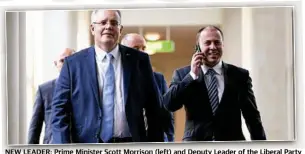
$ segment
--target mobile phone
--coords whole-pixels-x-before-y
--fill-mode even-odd
[[[198,53],[202,52],[199,45],[197,43],[195,46],[195,52]],[[203,64],[204,57],[201,61],[201,64],[197,67],[201,67],[199,66]]]
[[[195,52],[201,52],[201,51],[200,47],[197,43],[195,47]]]

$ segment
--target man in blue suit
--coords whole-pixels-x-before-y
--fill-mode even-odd
[[[51,110],[51,106],[53,93],[55,86],[56,79],[52,80],[44,83],[40,85],[39,85],[38,89],[36,93],[36,97],[33,109],[33,113],[28,134],[28,144],[39,144],[40,136],[42,129],[43,122],[45,122],[45,133],[43,141],[43,144],[49,144],[51,141]],[[73,54],[74,50],[68,48],[64,50],[64,51],[54,63],[58,70],[60,71],[64,61],[64,58]]]
[[[157,91],[157,87],[154,82],[153,73],[148,55],[147,54],[125,46],[119,45],[118,42],[123,26],[121,24],[121,13],[117,10],[96,10],[92,12],[91,21],[91,31],[94,38],[95,45],[80,51],[66,59],[57,82],[52,104],[52,128],[53,138],[52,143],[56,144],[75,143],[106,143],[129,142],[164,142],[162,127],[159,123],[160,117],[158,113],[161,107],[160,98]],[[147,121],[149,127],[146,134],[145,126],[144,122],[143,109],[146,109]]]
[[[164,108],[160,111],[162,118],[162,124],[165,133],[164,134],[164,140],[169,142],[173,142],[174,140],[174,122],[173,113],[168,111]],[[144,52],[145,52],[146,46],[146,40],[140,35],[136,33],[128,33],[130,34],[126,34],[122,39],[121,44],[138,50]],[[157,86],[158,84],[158,89],[161,96],[166,93],[168,88],[166,82],[165,78],[164,78],[163,74],[162,74],[158,72],[153,72],[155,79]]]

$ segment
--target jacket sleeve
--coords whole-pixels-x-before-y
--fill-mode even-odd
[[[36,93],[34,106],[33,109],[33,113],[32,118],[30,124],[28,135],[28,144],[39,144],[40,136],[44,120],[44,102],[42,96],[41,90],[39,86],[38,89]]]
[[[165,116],[164,117],[164,123],[165,121],[164,125],[165,129],[164,127],[165,133],[165,141],[172,142],[174,142],[174,133],[175,135],[174,126],[174,117],[173,113],[169,111],[162,105],[162,108]],[[162,95],[166,93],[168,89],[166,81],[163,75],[161,75],[162,88],[161,93],[162,91]],[[162,100],[163,102],[163,99]]]
[[[158,92],[158,88],[156,84],[155,78],[154,78],[151,64],[148,55],[146,55],[146,57],[142,60],[142,64],[140,64],[140,66],[142,70],[145,75],[145,87],[147,87],[145,90],[145,95],[148,97],[145,97],[146,101],[145,106],[145,112],[146,114],[148,127],[147,132],[148,142],[164,142],[164,133],[163,128],[160,124],[160,120],[161,116],[160,112],[161,108],[161,97]]]
[[[52,106],[52,113],[51,118],[52,118],[51,122],[52,126],[52,144],[60,144],[69,143],[71,142],[70,137],[70,119],[69,115],[71,106],[70,101],[71,97],[70,95],[71,91],[70,86],[71,88],[71,82],[68,64],[68,60],[65,60],[60,74],[57,80],[54,93],[53,95]]]
[[[243,83],[241,96],[241,110],[245,120],[245,122],[248,128],[252,140],[266,140],[266,137],[264,129],[262,123],[260,113],[257,106],[253,90],[252,89],[252,80],[250,76],[249,77],[249,72],[247,71],[245,80]]]
[[[187,101],[187,98],[189,91],[188,89],[191,88],[191,82],[192,84],[194,80],[195,81],[189,73],[182,78],[180,75],[178,70],[175,70],[173,74],[172,80],[168,90],[163,96],[163,103],[164,105],[169,111],[174,112],[182,108],[183,104],[183,102]]]

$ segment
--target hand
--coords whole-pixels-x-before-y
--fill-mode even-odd
[[[191,65],[191,70],[197,77],[199,74],[199,72],[201,68],[200,66],[201,66],[203,62],[202,61],[204,58],[204,56],[202,52],[198,52],[194,54],[192,58]]]

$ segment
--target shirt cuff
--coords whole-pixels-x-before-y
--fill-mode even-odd
[[[196,80],[200,77],[198,76],[197,76],[191,71],[190,70],[190,74],[193,79],[194,80]]]

